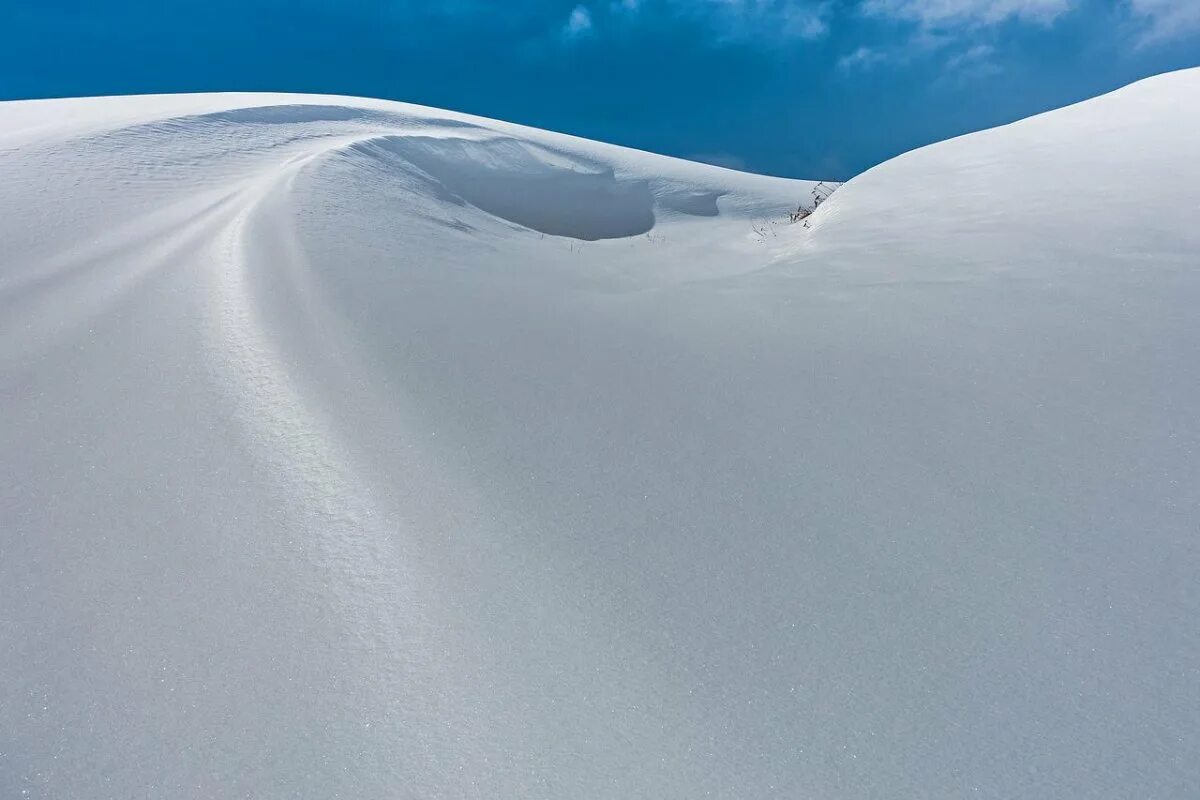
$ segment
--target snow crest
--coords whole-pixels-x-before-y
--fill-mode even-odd
[[[0,103],[0,792],[1,797],[1186,797],[1200,793],[1200,696],[1197,692],[1200,454],[1200,271],[1200,70],[1161,76],[1089,102],[903,155],[843,185],[802,224],[787,220],[816,184],[755,176],[444,111],[358,98],[234,93]]]

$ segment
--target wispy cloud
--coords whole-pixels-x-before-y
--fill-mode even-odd
[[[702,20],[720,39],[757,39],[763,41],[794,40],[813,40],[824,36],[830,31],[830,22],[835,10],[835,0],[658,0],[654,5],[681,16]],[[635,12],[651,4],[652,0],[614,0],[613,6],[629,12]]]
[[[699,22],[719,40],[761,42],[767,44],[823,39],[855,16],[916,27],[906,43],[915,50],[929,52],[952,40],[968,46],[996,26],[1013,22],[1050,28],[1064,16],[1088,8],[1088,0],[862,0],[857,4],[834,0],[586,0],[575,6],[561,26],[561,34],[569,40],[600,32],[614,22],[630,26],[650,13],[660,19],[663,13]],[[1140,29],[1142,35],[1129,38],[1143,46],[1200,34],[1200,0],[1115,0],[1115,11]],[[864,46],[852,51],[837,63],[842,71],[866,70],[898,58],[890,49]],[[951,66],[959,68],[973,67],[977,73],[985,71],[969,46]],[[458,4],[472,5],[475,0],[453,0]]]
[[[822,37],[829,32],[833,6],[828,2],[799,5],[776,13],[775,18],[767,21],[777,24],[779,32],[784,36],[809,40]]]
[[[941,60],[942,75],[938,81],[945,85],[962,84],[972,80],[1000,74],[1003,70],[995,60],[996,50],[993,45],[980,43],[956,50],[954,40],[943,37],[917,35],[908,43],[885,49],[878,49],[862,46],[839,59],[836,64],[838,71],[846,75],[869,72],[883,65],[903,66],[924,58],[937,58]]]
[[[881,52],[865,46],[861,46],[853,52],[840,58],[837,63],[838,69],[845,73],[867,71],[888,60],[888,56]]]
[[[961,84],[970,80],[977,79],[999,74],[1003,71],[999,64],[994,60],[995,48],[988,44],[976,44],[949,57],[945,63],[943,79]]]
[[[928,28],[967,27],[977,27],[996,24],[1011,19],[1047,25],[1071,9],[1076,0],[867,0],[863,5],[864,12],[870,15],[890,17],[916,22]]]
[[[590,32],[593,28],[593,22],[592,15],[588,8],[580,4],[573,9],[563,27],[562,32],[565,37],[573,39],[584,35]]]
[[[1132,13],[1146,26],[1139,43],[1144,45],[1179,39],[1200,34],[1200,0],[1129,0],[1129,6]]]

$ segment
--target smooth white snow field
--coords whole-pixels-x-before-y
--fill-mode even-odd
[[[1200,69],[1159,76],[1086,103],[907,153],[846,183],[803,225],[786,221],[813,183],[754,176],[425,107],[344,97],[222,93],[0,103],[0,798],[815,798],[1179,799],[1200,797]]]

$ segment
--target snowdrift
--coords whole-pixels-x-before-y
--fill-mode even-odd
[[[804,225],[785,222],[815,184],[754,176],[444,111],[358,98],[234,93],[0,103],[0,797],[105,797],[1184,797],[1200,794],[1200,591],[1200,322],[1200,70],[1155,77],[1087,103],[908,153],[843,185]]]

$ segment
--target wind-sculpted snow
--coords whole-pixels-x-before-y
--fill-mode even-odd
[[[296,95],[193,95],[0,103],[0,797],[660,797],[1187,797],[1200,793],[1199,573],[1200,303],[1200,71],[1149,80],[1091,102],[901,156],[840,187],[805,224],[786,221],[814,184],[748,175],[457,114],[384,101]]]

